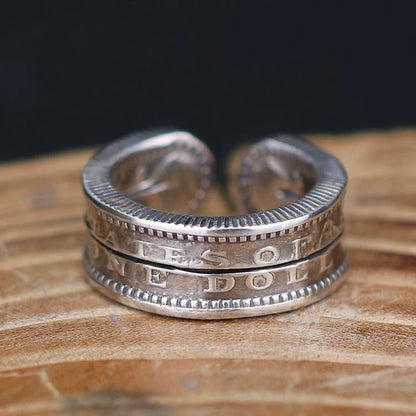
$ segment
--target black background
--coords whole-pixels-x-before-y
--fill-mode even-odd
[[[84,1],[0,1],[0,115],[1,159],[7,159],[106,142],[137,129],[170,125],[188,129],[201,138],[220,156],[239,141],[259,138],[265,134],[284,130],[298,132],[325,131],[329,132],[410,125],[415,123],[415,17],[413,1],[250,1],[121,1],[92,3]]]

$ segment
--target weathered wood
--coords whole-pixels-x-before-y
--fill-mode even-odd
[[[416,414],[416,163],[416,130],[313,137],[314,141],[339,157],[348,168],[350,183],[346,206],[347,236],[351,260],[348,282],[328,299],[298,311],[266,317],[214,322],[199,322],[154,316],[119,305],[99,295],[86,284],[81,262],[81,254],[86,235],[82,220],[84,205],[80,184],[80,170],[92,152],[83,151],[2,165],[0,171],[0,414],[128,415],[133,414],[245,415],[252,414],[357,415]],[[208,211],[218,204],[213,196]]]

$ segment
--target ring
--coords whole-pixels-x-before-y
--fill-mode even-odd
[[[347,178],[345,171],[337,159],[303,139],[289,135],[272,136],[250,147],[239,161],[239,168],[231,180],[230,192],[238,209],[244,213],[239,215],[212,217],[192,215],[213,183],[214,158],[205,145],[188,132],[156,130],[133,134],[107,145],[89,160],[82,173],[82,181],[87,202],[86,222],[90,235],[84,258],[85,266],[93,286],[123,303],[145,310],[167,315],[204,319],[213,319],[257,315],[288,310],[317,301],[339,286],[346,264],[346,251],[342,241],[344,225],[342,208]],[[305,268],[308,278],[291,280]],[[233,281],[232,289],[213,291],[217,283],[229,288]],[[292,274],[289,286],[283,284],[288,269]],[[130,271],[123,275],[116,264],[122,264]],[[327,267],[315,269],[322,259],[326,259]],[[251,299],[257,299],[260,305],[252,304]]]

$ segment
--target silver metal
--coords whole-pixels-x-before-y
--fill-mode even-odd
[[[84,262],[91,284],[104,294],[122,303],[144,310],[171,316],[201,319],[220,319],[259,315],[290,310],[316,302],[336,289],[341,284],[347,261],[347,254],[342,239],[344,224],[342,209],[347,177],[343,168],[335,158],[303,139],[286,135],[272,136],[248,148],[242,156],[231,180],[230,191],[241,214],[225,217],[198,216],[193,214],[213,183],[214,158],[204,144],[185,131],[149,131],[135,134],[110,144],[94,155],[83,169],[82,180],[87,200],[86,221],[90,234],[84,256]]]
[[[198,272],[154,264],[145,263],[133,258],[128,258],[110,250],[90,237],[85,251],[84,262],[91,284],[102,293],[124,304],[147,311],[170,316],[198,319],[224,319],[260,315],[291,310],[316,302],[336,290],[343,281],[342,276],[347,264],[346,251],[341,239],[336,240],[325,249],[309,258],[286,265],[239,271],[225,271]]]
[[[334,157],[303,139],[286,135],[273,136],[252,147],[244,158],[236,182],[239,203],[245,211],[257,211],[247,214],[224,217],[204,217],[191,214],[205,195],[212,182],[213,174],[213,157],[203,144],[187,132],[177,131],[137,133],[108,145],[94,156],[83,169],[82,180],[87,200],[86,222],[93,237],[106,246],[122,254],[146,261],[193,270],[235,270],[274,266],[303,259],[325,248],[343,233],[342,203],[347,179],[344,169]]]

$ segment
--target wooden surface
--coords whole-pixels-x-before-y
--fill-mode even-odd
[[[345,163],[350,179],[346,208],[347,236],[351,260],[348,282],[327,300],[301,310],[279,315],[230,321],[200,322],[159,317],[121,306],[99,295],[86,284],[81,262],[81,254],[86,235],[82,219],[84,206],[80,183],[80,170],[92,152],[82,151],[0,166],[0,414],[129,415],[168,415],[172,414],[207,415],[284,415],[288,414],[309,415],[357,415],[416,414],[416,130],[398,130],[389,132],[313,138],[316,142],[336,155]]]

